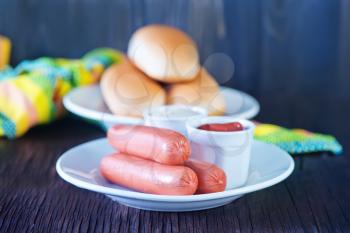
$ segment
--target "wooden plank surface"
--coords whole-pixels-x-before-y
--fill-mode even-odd
[[[59,155],[69,148],[86,141],[104,136],[103,132],[96,127],[74,119],[65,119],[48,126],[43,126],[30,131],[26,136],[15,141],[0,140],[0,232],[195,232],[350,232],[350,195],[348,186],[350,182],[350,162],[347,156],[338,157],[316,156],[305,158],[303,170],[296,169],[286,181],[261,191],[249,194],[226,206],[208,210],[183,213],[164,213],[144,211],[123,206],[112,201],[103,195],[80,189],[73,186],[60,179],[55,170],[55,163]]]

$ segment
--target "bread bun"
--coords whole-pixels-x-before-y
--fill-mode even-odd
[[[119,64],[116,64],[107,69],[103,75],[101,81],[101,89],[104,100],[112,113],[119,116],[125,116],[141,118],[144,111],[145,110],[155,106],[164,105],[166,101],[166,94],[162,87],[156,82],[147,77],[147,76],[135,68],[129,61],[126,60]]]
[[[223,97],[220,92],[219,86],[214,78],[209,74],[205,68],[202,68],[197,76],[194,80],[190,82],[174,84],[170,86],[168,91],[167,98],[167,104],[182,104],[203,107],[207,109],[209,115],[223,115],[225,111],[225,102]]]
[[[193,80],[197,74],[200,68],[199,61],[199,57],[196,45],[192,39],[182,31],[172,27],[161,25],[150,25],[138,29],[132,36],[129,42],[128,51],[128,55],[130,59],[136,66],[150,77],[156,80],[166,83],[173,83]]]

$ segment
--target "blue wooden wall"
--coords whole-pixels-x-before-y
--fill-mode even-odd
[[[300,127],[350,137],[348,127],[343,127],[350,115],[350,0],[177,0],[116,0],[112,1],[102,0],[0,0],[0,33],[9,36],[14,44],[11,62],[15,64],[22,60],[45,56],[79,57],[89,50],[101,46],[111,46],[125,51],[129,37],[135,29],[143,25],[153,23],[162,23],[177,26],[190,34],[199,45],[202,63],[207,63],[221,84],[243,90],[255,96],[261,102],[262,110],[258,119],[291,127]],[[234,61],[234,74],[232,78],[232,66],[230,59]]]

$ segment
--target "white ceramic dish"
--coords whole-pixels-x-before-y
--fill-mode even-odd
[[[121,117],[113,115],[108,109],[104,102],[98,85],[93,85],[91,86],[77,88],[66,95],[63,100],[63,103],[66,109],[76,115],[91,121],[95,121],[106,129],[113,125],[118,123],[127,124],[142,124],[144,120],[130,117]],[[226,115],[244,119],[249,119],[257,115],[260,109],[259,103],[251,96],[243,92],[227,87],[221,87],[221,91],[226,101],[227,105]]]
[[[114,151],[108,143],[106,139],[100,139],[84,143],[69,150],[62,155],[58,160],[56,166],[56,170],[61,177],[68,182],[78,187],[105,194],[114,200],[122,204],[136,208],[158,211],[191,211],[212,208],[224,205],[229,203],[245,194],[259,190],[271,186],[280,182],[288,177],[294,169],[294,161],[287,153],[275,146],[260,142],[254,141],[253,146],[248,179],[246,184],[242,187],[221,192],[208,194],[184,196],[176,196],[147,194],[130,190],[107,182],[100,174],[98,169],[101,158],[106,155]]]
[[[144,117],[145,125],[163,128],[171,129],[179,132],[186,136],[187,136],[186,121],[191,118],[199,119],[207,116],[207,112],[206,109],[199,107],[180,105],[166,105],[160,106],[155,108],[150,111],[149,110],[144,113]]]
[[[227,182],[226,189],[231,189],[239,187],[246,183],[248,176],[249,167],[252,143],[253,141],[253,133],[255,126],[251,121],[237,119],[232,117],[222,116],[210,116],[197,119],[191,119],[187,121],[188,139],[190,140],[192,152],[191,156],[194,158],[216,164],[218,166],[224,170],[226,174]],[[236,121],[240,122],[245,129],[241,131],[229,132],[224,132],[210,131],[198,129],[198,127],[204,124],[237,122]]]

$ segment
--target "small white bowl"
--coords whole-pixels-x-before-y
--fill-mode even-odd
[[[144,114],[145,125],[163,128],[171,129],[179,132],[186,136],[187,136],[186,123],[187,120],[195,118],[196,119],[208,116],[207,115],[207,110],[203,108],[199,107],[180,105],[165,105],[153,108],[144,112],[143,116]]]
[[[191,146],[192,152],[191,157],[197,159],[209,162],[215,164],[224,170],[226,174],[227,180],[226,190],[227,190],[239,187],[245,184],[247,180],[250,160],[252,142],[253,140],[253,133],[255,126],[251,121],[228,117],[205,117],[200,119],[190,119],[186,124],[188,133],[188,137],[191,142]],[[238,122],[242,124],[245,130],[240,131],[226,132],[210,131],[198,129],[198,127],[204,124],[217,123],[228,123],[231,122]]]

